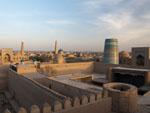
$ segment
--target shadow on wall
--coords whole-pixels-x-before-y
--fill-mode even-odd
[[[0,90],[5,89],[7,88],[8,84],[7,79],[8,81],[8,74],[9,66],[7,65],[2,65],[4,66],[0,66]]]

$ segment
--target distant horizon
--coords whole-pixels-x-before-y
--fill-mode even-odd
[[[43,0],[45,1],[39,0],[6,0],[4,1],[0,1],[0,48],[12,48],[15,50],[19,50],[21,41],[25,42],[25,49],[30,50],[45,50],[43,51],[53,50],[55,40],[59,41],[58,42],[58,47],[64,50],[69,51],[104,51],[104,43],[106,38],[117,38],[119,41],[119,50],[131,51],[131,47],[150,47],[150,0],[87,0]]]
[[[50,51],[50,52],[54,51],[54,44],[50,47],[52,48],[46,49],[32,49],[34,48],[30,49],[29,46],[28,48],[24,42],[24,49],[26,51],[31,51],[44,52],[45,51],[46,52]],[[103,46],[103,50],[98,51],[100,50],[66,50],[62,48],[59,47],[59,43],[58,45],[58,50],[61,49],[66,52],[102,52],[103,54],[104,48]],[[119,52],[124,51],[126,51],[131,52],[132,50],[132,48],[143,47],[149,47],[150,49],[150,46],[136,46],[132,45],[134,46],[132,47],[128,50],[122,50],[124,49],[121,50],[119,46],[118,47]],[[12,51],[20,51],[21,47],[21,42],[22,42],[24,41],[21,41],[17,48],[9,47],[5,47],[7,46],[0,48],[1,49],[6,48],[10,48],[14,50]],[[119,45],[121,45],[119,43],[118,41],[118,45]],[[105,45],[105,42],[104,43]]]
[[[86,52],[84,53],[88,52],[92,52],[95,53],[93,52],[100,53],[104,53],[104,49],[103,51],[93,51],[89,50],[83,51],[84,50],[79,51],[75,50],[65,50],[61,49],[65,52]],[[54,50],[49,49],[51,50],[32,50],[24,48],[26,49],[23,51],[28,52],[54,52]],[[134,47],[133,47],[129,50],[119,50],[119,52],[125,51],[130,52],[132,52],[132,48],[141,48],[137,46],[136,46]],[[18,52],[21,50],[19,49],[14,49],[12,48],[14,52]],[[150,48],[150,47],[146,46],[142,46],[142,48],[148,48],[146,47]],[[2,49],[4,48],[0,48],[0,50]],[[59,51],[59,48],[58,49]]]

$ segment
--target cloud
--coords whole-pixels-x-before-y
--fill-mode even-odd
[[[110,27],[117,28],[115,29],[120,29],[126,26],[130,23],[130,18],[131,20],[130,14],[126,13],[122,13],[120,14],[109,14],[103,15],[98,17],[99,21],[102,22],[106,23],[106,25],[108,25]]]
[[[55,2],[41,2],[45,8],[35,6],[35,9],[21,10],[15,9],[11,11],[12,10],[1,10],[0,13],[1,20],[0,23],[2,27],[0,27],[0,34],[3,35],[9,34],[11,38],[13,36],[18,36],[18,32],[25,37],[34,37],[39,39],[44,37],[48,37],[50,41],[52,38],[57,39],[66,42],[64,44],[67,49],[67,44],[70,45],[69,50],[73,44],[71,43],[75,43],[75,47],[90,49],[90,46],[94,45],[96,47],[92,47],[96,50],[99,49],[103,46],[105,38],[118,38],[119,40],[120,48],[130,48],[135,45],[139,45],[143,46],[147,43],[149,43],[150,37],[150,0],[79,0],[69,1],[61,3]],[[48,6],[54,3],[54,7],[50,7]],[[39,41],[39,44],[43,41]],[[83,48],[82,43],[85,46]],[[18,8],[20,9],[20,4]],[[44,43],[43,46],[44,48]]]
[[[97,8],[101,6],[102,5],[115,5],[121,2],[122,1],[124,0],[85,0],[84,3],[87,7]]]
[[[146,13],[142,15],[142,18],[148,20],[149,20],[150,23],[150,13]]]
[[[90,24],[93,25],[93,30],[95,26],[96,29],[97,27],[97,32],[103,32],[102,37],[106,38],[110,37],[119,39],[120,47],[122,49],[128,49],[134,46],[134,44],[137,45],[143,46],[147,45],[147,42],[150,42],[150,9],[149,4],[150,6],[150,1],[148,0],[88,0],[86,3],[86,5],[90,7],[91,11],[89,11],[90,16],[93,12],[93,20],[90,20]],[[108,36],[109,37],[104,37],[104,36]],[[86,6],[85,9],[86,11]]]
[[[46,23],[54,25],[71,25],[76,24],[74,22],[66,20],[50,20],[46,21]]]

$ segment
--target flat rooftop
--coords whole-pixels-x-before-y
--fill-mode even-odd
[[[146,72],[150,72],[150,69],[145,69],[133,68],[120,67],[114,67],[111,69],[120,70],[125,70],[129,71],[127,70],[132,71],[137,71]]]

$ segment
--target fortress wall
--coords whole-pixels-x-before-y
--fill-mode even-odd
[[[0,66],[0,90],[5,89],[7,88],[8,84],[7,79],[8,81],[8,70],[9,66],[7,64],[6,66],[4,65],[2,66]]]
[[[45,77],[41,78],[34,78],[35,81],[43,85],[44,85],[44,86],[49,88],[49,87],[51,83],[50,79],[49,79]]]
[[[30,73],[37,72],[36,67],[33,65],[29,65],[27,66],[21,66],[17,67],[17,73],[20,74]]]
[[[43,78],[43,80],[37,79],[37,81],[31,80],[22,76],[17,74],[17,73],[10,69],[9,71],[8,88],[12,96],[11,98],[16,100],[18,103],[20,107],[17,111],[19,111],[16,113],[52,113],[50,112],[57,113],[105,113],[110,113],[111,111],[111,98],[108,97],[102,98],[102,94],[95,94],[83,91],[83,95],[81,91],[73,87],[67,86],[63,84],[56,83],[51,86],[50,87],[57,88],[57,90],[63,91],[62,92],[62,94],[55,92],[55,91],[48,88],[50,83],[49,79],[47,79]],[[70,99],[63,95],[62,96],[63,92],[66,93],[70,92],[70,94],[73,98]],[[75,93],[79,92],[82,94],[77,97],[79,95],[73,95],[74,91]],[[8,111],[7,109],[5,113],[12,113]],[[93,64],[89,64],[92,65],[93,68]]]
[[[109,64],[105,64],[101,62],[94,62],[94,72],[96,73],[103,74],[107,74],[107,72],[111,66],[112,67],[118,66],[120,65]]]
[[[61,83],[56,81],[52,81],[51,85],[51,89],[52,89],[60,93],[68,96],[73,98],[74,97],[80,97],[84,95],[88,95],[92,94],[92,92],[81,89],[71,86],[70,86],[66,84]]]
[[[106,98],[102,99],[98,101],[91,103],[90,103],[86,105],[81,106],[77,108],[74,108],[69,110],[65,110],[61,113],[111,113],[111,98]]]
[[[22,74],[31,73],[37,72],[36,67],[34,64],[20,64],[18,65],[10,65],[10,67],[11,69],[16,71],[18,74]]]
[[[84,95],[88,95],[95,94],[97,93],[86,90],[75,87],[68,84],[65,84],[58,81],[46,78],[41,78],[39,79],[35,79],[36,81],[45,86],[52,89],[53,90],[68,97],[74,98],[75,97],[80,97]],[[99,94],[102,98],[102,93],[100,93]]]
[[[54,103],[54,107],[51,106],[47,103],[45,103],[41,106],[35,105],[35,104],[31,106],[30,105],[30,110],[25,109],[27,108],[21,107],[19,108],[17,113],[27,113],[27,111],[29,111],[28,113],[111,113],[111,106],[112,108],[111,104],[112,100],[111,98],[105,98],[101,99],[97,98],[97,96],[92,95],[88,98],[87,96],[82,96],[82,98],[81,99],[77,98],[75,98],[72,102],[68,99],[65,100],[64,103],[61,103],[57,101]],[[11,113],[8,109],[3,113]]]
[[[27,108],[28,109],[29,109],[31,105],[36,104],[40,106],[44,104],[46,102],[53,106],[54,102],[57,101],[63,102],[66,98],[66,97],[60,94],[45,87],[36,82],[26,78],[23,76],[17,74],[17,73],[10,69],[9,72],[8,84],[8,88],[12,96],[12,98],[13,98],[17,101],[19,105]]]
[[[46,63],[40,64],[38,71],[46,75],[52,76],[53,75],[62,75],[67,74],[82,73],[94,73],[92,72],[102,74],[107,74],[107,73],[109,69],[109,68],[114,67],[119,67],[117,66],[124,67],[130,67],[128,68],[133,67],[128,65],[112,64],[105,64],[101,62],[84,62],[82,63],[72,63],[56,64],[52,64]]]
[[[88,95],[87,96],[91,94],[97,94],[95,92],[89,91],[85,89],[86,90],[78,88],[70,85],[69,84],[65,84],[55,80],[50,80],[49,78],[49,84],[47,86],[51,88],[53,90],[67,96],[72,98],[76,97],[80,97],[84,95]],[[101,95],[102,98],[102,93],[100,93]]]
[[[40,72],[44,73],[44,74],[52,76],[50,75],[59,75],[66,74],[81,73],[92,73],[94,69],[94,62],[85,62],[83,63],[72,63],[56,64],[48,64],[44,63],[46,64],[41,64],[40,67]]]
[[[103,74],[107,74],[107,73],[110,67],[111,68],[116,67],[121,67],[132,68],[134,67],[130,65],[120,64],[105,64],[101,62],[94,62],[94,72],[96,73]],[[133,68],[137,68],[139,67],[135,67]],[[143,69],[142,67],[141,69]]]

